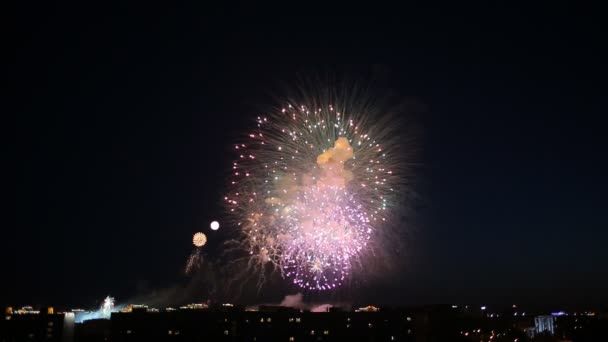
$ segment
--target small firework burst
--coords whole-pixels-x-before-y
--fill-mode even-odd
[[[207,238],[205,234],[201,232],[196,232],[193,236],[192,242],[195,247],[193,251],[189,257],[186,264],[185,273],[187,274],[191,274],[195,271],[199,269],[202,261],[201,248],[207,243]]]

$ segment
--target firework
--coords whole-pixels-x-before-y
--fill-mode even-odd
[[[186,274],[192,274],[195,270],[199,269],[200,265],[202,262],[201,248],[206,244],[207,238],[205,234],[201,232],[198,232],[193,235],[192,242],[195,247],[193,251],[189,257],[186,264],[185,271]]]
[[[115,306],[115,301],[114,297],[108,296],[103,299],[103,300],[98,310],[93,311],[77,312],[75,318],[75,323],[81,323],[86,320],[99,319],[110,319],[112,313],[117,312],[124,307],[121,305]]]
[[[200,232],[198,232],[194,234],[193,239],[193,245],[198,248],[199,248],[205,245],[207,241],[207,238],[205,234]]]
[[[107,296],[104,300],[100,308],[101,316],[105,318],[109,318],[112,312],[114,312],[115,306],[115,301],[113,297]]]
[[[397,125],[370,103],[353,101],[337,96],[311,96],[299,102],[287,102],[284,107],[257,119],[257,128],[248,134],[248,141],[234,145],[238,160],[233,161],[229,192],[224,199],[229,211],[236,219],[240,234],[233,244],[246,251],[248,256],[246,264],[262,277],[267,269],[279,271],[282,276],[300,288],[312,290],[329,290],[340,286],[348,280],[357,265],[362,265],[375,246],[382,245],[384,239],[395,228],[386,224],[392,214],[390,208],[395,199],[397,186],[403,183],[403,177],[400,173],[403,150],[396,153],[399,148]]]

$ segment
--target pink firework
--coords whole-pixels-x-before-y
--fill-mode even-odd
[[[232,243],[248,253],[247,264],[260,278],[269,269],[277,271],[292,283],[304,289],[317,290],[331,290],[343,284],[351,277],[356,265],[362,265],[374,246],[382,245],[394,227],[387,224],[399,185],[403,184],[402,163],[403,149],[398,155],[399,143],[398,127],[387,113],[381,113],[369,102],[349,102],[336,96],[308,98],[301,102],[305,105],[290,102],[284,107],[268,115],[257,117],[257,129],[248,134],[249,141],[233,145],[238,159],[233,163],[229,192],[224,199],[240,230],[239,238]]]
[[[300,193],[294,201],[289,214],[282,218],[287,226],[285,230],[289,232],[290,238],[285,241],[284,251],[281,257],[286,276],[292,278],[294,284],[307,289],[324,290],[334,288],[341,285],[348,276],[353,258],[357,258],[367,245],[373,228],[369,223],[369,218],[361,206],[352,195],[342,188],[331,186],[313,186]]]

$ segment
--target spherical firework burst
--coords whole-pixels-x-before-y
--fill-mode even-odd
[[[230,212],[234,214],[241,234],[235,243],[248,253],[247,264],[263,277],[264,271],[269,268],[278,271],[292,283],[304,289],[327,290],[340,286],[350,277],[355,267],[363,264],[366,257],[394,227],[385,224],[391,214],[390,204],[394,202],[398,186],[404,182],[400,173],[404,152],[399,144],[398,125],[385,113],[379,113],[375,104],[350,97],[324,94],[303,97],[297,101],[288,101],[283,108],[257,118],[257,128],[248,134],[249,141],[233,145],[238,158],[232,165],[231,189],[224,199]]]
[[[207,241],[207,238],[205,234],[201,232],[198,232],[193,235],[193,245],[200,248],[201,247],[205,245]]]

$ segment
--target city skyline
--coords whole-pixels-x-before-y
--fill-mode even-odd
[[[204,340],[249,341],[263,340],[280,341],[340,341],[344,340],[393,341],[482,341],[508,342],[547,341],[599,341],[606,332],[607,311],[563,312],[525,312],[523,307],[515,305],[498,309],[486,306],[442,305],[402,308],[386,308],[371,306],[356,308],[332,307],[306,308],[288,303],[247,307],[227,303],[212,305],[197,303],[174,308],[159,309],[141,305],[131,305],[120,308],[114,307],[112,298],[107,297],[98,312],[89,312],[78,309],[62,312],[51,307],[35,310],[30,307],[16,309],[11,307],[5,308],[5,317],[0,322],[0,338],[57,341],[88,341],[107,340],[116,341],[179,340],[196,341]]]

